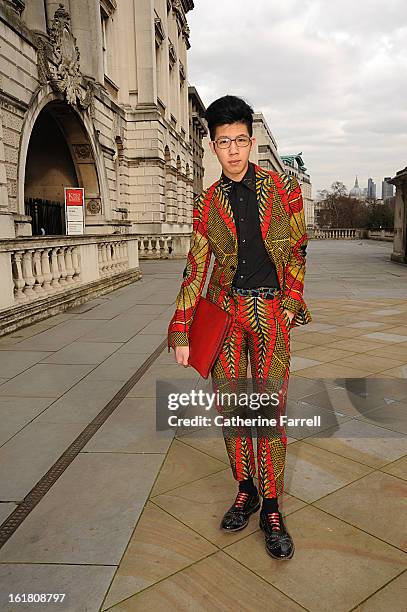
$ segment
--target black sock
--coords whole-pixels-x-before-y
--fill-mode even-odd
[[[261,511],[264,515],[265,514],[273,512],[278,512],[279,510],[278,501],[277,497],[272,497],[274,498],[263,498],[263,501]]]
[[[251,494],[254,494],[257,490],[257,489],[253,481],[253,477],[248,479],[239,481],[239,491],[244,492]]]

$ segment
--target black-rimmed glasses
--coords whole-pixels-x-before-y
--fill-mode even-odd
[[[238,147],[247,147],[250,143],[252,139],[248,136],[244,135],[240,135],[235,138],[223,137],[218,138],[217,140],[213,142],[217,144],[218,148],[225,149],[230,147],[232,141],[235,141]]]

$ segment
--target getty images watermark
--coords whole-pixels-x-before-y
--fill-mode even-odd
[[[222,436],[227,428],[231,435],[241,435],[243,429],[252,429],[252,435],[256,436],[258,431],[268,435],[289,435],[293,438],[302,439],[309,436],[326,437],[375,439],[386,438],[396,443],[401,438],[405,439],[407,431],[407,379],[366,378],[307,379],[293,376],[289,382],[277,379],[227,379],[205,380],[191,377],[185,378],[174,377],[170,379],[156,379],[156,431],[172,435],[176,430],[179,436],[197,431],[203,437]]]
[[[201,414],[197,414],[193,416],[181,416],[174,414],[168,415],[168,423],[170,427],[209,427],[213,425],[224,427],[255,426],[282,427],[286,426],[297,427],[301,426],[314,427],[321,427],[321,415],[315,415],[309,418],[292,418],[285,414],[278,414],[281,408],[282,398],[279,392],[265,393],[253,392],[249,393],[241,392],[206,392],[202,390],[193,389],[189,392],[174,392],[168,394],[168,411],[176,411],[189,407],[198,407],[208,412],[215,408],[224,412],[225,408],[243,409],[254,411],[263,411],[270,412],[271,408],[275,416],[267,416],[260,414],[245,417],[239,414],[230,414],[228,410],[225,414],[218,414],[214,417]]]

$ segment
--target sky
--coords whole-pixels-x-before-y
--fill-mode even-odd
[[[381,182],[384,176],[392,176],[407,165],[407,1],[401,0],[278,0],[195,0],[195,8],[188,13],[191,47],[188,53],[188,82],[195,86],[205,106],[227,93],[242,97],[258,112],[262,112],[277,142],[279,155],[302,153],[304,162],[311,177],[314,198],[320,189],[329,189],[333,181],[342,181],[350,190],[357,174],[360,187],[367,187],[367,178],[372,177],[377,186],[377,197],[381,196]]]

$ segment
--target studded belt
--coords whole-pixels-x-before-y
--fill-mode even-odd
[[[238,288],[232,286],[232,291],[238,295],[247,296],[260,297],[266,299],[272,299],[281,293],[281,289],[267,287],[249,288],[248,289],[244,288]]]

